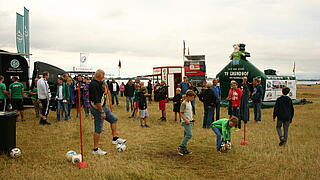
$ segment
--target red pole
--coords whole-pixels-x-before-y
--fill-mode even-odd
[[[82,135],[82,119],[81,106],[80,102],[81,104],[80,97],[80,81],[78,84],[78,104],[77,108],[79,113],[80,127],[80,147],[81,151],[82,161],[77,164],[79,165],[77,165],[79,169],[83,168],[87,168],[88,166],[88,165],[84,160],[83,146]]]
[[[248,145],[248,142],[246,140],[246,123],[244,123],[244,140],[239,144],[244,145]]]

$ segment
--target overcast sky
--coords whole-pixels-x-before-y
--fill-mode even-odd
[[[30,11],[30,30],[32,61],[40,60],[71,71],[73,66],[79,66],[80,52],[89,52],[89,64],[93,69],[102,68],[109,74],[118,74],[118,60],[120,59],[122,63],[121,75],[127,76],[151,74],[154,66],[183,65],[182,56],[182,41],[186,39],[186,44],[190,49],[190,54],[206,54],[208,76],[214,76],[229,62],[228,57],[233,50],[232,45],[236,43],[245,43],[247,51],[251,53],[249,60],[262,70],[272,67],[282,74],[291,74],[294,60],[296,64],[297,74],[319,74],[320,60],[320,0],[197,0],[133,0],[92,0],[88,1],[66,0],[45,1],[41,0],[0,0],[0,49],[16,52],[15,37],[15,19],[16,12],[23,14],[23,7],[26,6]]]

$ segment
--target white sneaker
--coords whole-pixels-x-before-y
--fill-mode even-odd
[[[107,153],[108,152],[101,150],[103,149],[98,148],[98,150],[94,151],[93,149],[92,154],[97,155],[106,155]]]
[[[116,145],[119,144],[123,144],[128,140],[119,138],[117,140],[113,141],[112,140],[112,144]]]

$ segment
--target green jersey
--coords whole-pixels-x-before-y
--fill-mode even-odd
[[[37,88],[38,87],[34,87],[33,89],[28,92],[30,93],[34,93],[36,94],[31,94],[31,99],[38,99]]]
[[[139,92],[141,92],[141,90],[134,90],[133,102],[140,102]]]
[[[5,95],[4,92],[6,89],[6,85],[4,83],[0,83],[0,99],[7,99],[6,93]]]
[[[23,99],[23,95],[22,92],[24,88],[24,85],[22,83],[18,82],[13,82],[15,83],[10,84],[9,88],[11,91],[11,98],[16,99]]]
[[[243,52],[240,51],[236,51],[231,54],[232,60],[240,60]]]
[[[231,131],[232,127],[230,126],[229,125],[229,119],[224,118],[213,122],[211,125],[213,127],[215,127],[221,130],[222,134],[222,136],[225,141],[230,140],[231,136]]]

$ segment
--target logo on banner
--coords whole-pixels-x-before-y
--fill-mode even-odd
[[[20,65],[19,61],[15,59],[11,60],[10,64],[12,68],[18,68]]]
[[[85,63],[87,59],[87,57],[86,56],[82,56],[80,60],[82,62],[80,63]]]
[[[19,41],[23,41],[23,32],[22,34],[20,30],[18,30],[17,35],[17,40]]]

